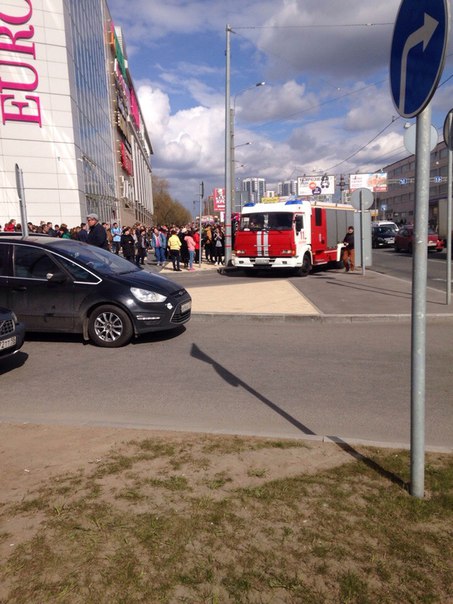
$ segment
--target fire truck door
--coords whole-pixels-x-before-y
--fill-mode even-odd
[[[315,207],[311,217],[311,239],[312,251],[314,254],[318,251],[326,249],[327,245],[327,227],[325,217],[325,211],[323,211],[323,208]]]

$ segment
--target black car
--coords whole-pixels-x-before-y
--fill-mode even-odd
[[[6,308],[0,307],[0,359],[2,359],[18,352],[24,343],[25,328],[23,324],[18,322],[17,318],[14,312]]]
[[[396,231],[391,228],[384,226],[377,226],[372,229],[372,248],[389,247],[394,245],[395,239]]]
[[[0,304],[11,308],[25,325],[26,331],[49,332],[82,333],[84,338],[99,346],[108,347],[118,347],[129,343],[132,337],[151,332],[168,330],[179,327],[191,318],[191,297],[186,290],[170,280],[142,269],[121,257],[110,252],[79,241],[39,236],[20,237],[3,235],[0,239]]]

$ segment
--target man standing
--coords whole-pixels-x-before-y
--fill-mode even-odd
[[[121,244],[121,239],[122,229],[119,227],[117,222],[114,222],[111,228],[112,240],[112,247],[113,247],[112,251],[116,254],[118,255],[120,250]]]
[[[345,236],[343,242],[344,247],[343,254],[343,263],[345,268],[345,272],[354,271],[355,269],[355,260],[354,237],[354,230],[353,226],[349,226],[348,231]]]
[[[87,224],[84,222],[82,222],[80,226],[80,231],[78,232],[77,239],[80,241],[86,242],[88,237]]]
[[[157,266],[164,266],[165,261],[166,239],[163,234],[163,233],[159,231],[157,227],[154,227],[151,239],[151,245],[154,251],[157,264]]]
[[[87,239],[87,243],[104,249],[109,250],[109,246],[108,242],[107,235],[105,228],[99,222],[98,214],[92,213],[87,216],[87,221],[89,229]]]

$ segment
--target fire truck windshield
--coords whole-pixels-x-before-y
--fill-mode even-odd
[[[241,220],[239,230],[244,231],[275,230],[292,230],[293,215],[289,212],[266,212],[264,213],[254,213],[241,216]]]

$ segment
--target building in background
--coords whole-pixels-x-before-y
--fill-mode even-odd
[[[266,188],[266,183],[265,179],[261,178],[247,178],[242,180],[241,185],[241,190],[247,193],[246,198],[240,200],[246,203],[247,202],[260,203],[261,198],[265,196]]]
[[[277,183],[277,196],[290,196],[298,194],[297,187],[297,179],[289,180]]]
[[[114,26],[105,0],[11,0],[0,10],[0,26],[4,32],[0,39],[0,159],[2,167],[0,179],[0,220],[2,224],[13,218],[21,221],[14,166],[20,166],[23,174],[28,220],[38,224],[42,220],[73,226],[84,220],[88,212],[98,213],[102,221],[130,224],[138,220],[150,223],[153,210],[153,202],[150,160],[152,149],[128,66],[126,48],[120,29]]]
[[[415,207],[415,155],[410,155],[383,168],[387,175],[388,188],[386,192],[375,194],[375,204],[377,216],[382,219],[388,219],[409,224],[413,223]],[[447,199],[448,150],[444,142],[439,142],[430,155],[429,216],[429,221],[433,228],[437,226],[439,210],[439,201]]]

